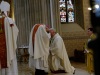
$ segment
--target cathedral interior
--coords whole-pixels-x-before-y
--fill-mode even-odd
[[[39,23],[48,25],[53,28],[55,28],[58,33],[60,34],[64,41],[68,55],[71,61],[71,64],[76,68],[76,72],[75,75],[90,75],[90,74],[87,70],[86,65],[86,61],[85,63],[86,58],[84,53],[82,53],[84,50],[84,45],[88,38],[87,31],[88,28],[91,27],[90,14],[91,9],[90,7],[89,0],[4,0],[5,1],[9,2],[11,6],[10,17],[12,17],[14,21],[15,21],[17,26],[19,30],[18,38],[17,43],[18,48],[16,54],[17,52],[17,57],[18,65],[19,75],[34,75],[34,70],[29,68],[28,65],[28,58],[29,54],[28,53],[28,49],[29,37],[31,29],[35,24],[39,24]],[[71,75],[69,74],[49,74],[52,75]],[[80,52],[81,54],[81,55],[77,53]],[[75,51],[75,50],[77,50],[76,54]],[[75,58],[76,55],[76,60]],[[69,1],[69,3],[67,2]],[[64,14],[63,12],[64,10]]]

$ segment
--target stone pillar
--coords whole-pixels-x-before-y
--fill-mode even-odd
[[[60,35],[61,35],[61,28],[60,19],[60,15],[59,4],[59,0],[54,0],[50,1],[52,2],[52,8],[53,6],[52,11],[53,15],[52,13],[53,17],[53,25],[55,26],[53,26]]]

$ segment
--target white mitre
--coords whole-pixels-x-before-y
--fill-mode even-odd
[[[3,1],[0,3],[0,8],[2,13],[3,11],[7,17],[8,16],[7,13],[7,11],[10,11],[10,4],[8,3],[9,2]]]

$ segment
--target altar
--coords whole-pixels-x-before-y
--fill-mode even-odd
[[[19,48],[18,46],[17,53],[17,58],[18,62],[23,62],[28,63],[29,55],[28,50],[28,46],[20,46]]]

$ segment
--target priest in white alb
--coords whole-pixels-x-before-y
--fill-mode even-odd
[[[49,63],[51,72],[56,73],[68,73],[72,74],[75,73],[75,69],[71,64],[69,60],[67,52],[62,38],[61,37],[58,33],[56,33],[55,29],[52,28],[49,30],[51,34],[50,48],[50,60],[49,58],[50,64]]]
[[[16,25],[13,20],[9,17],[7,16],[9,16],[10,8],[10,4],[8,2],[2,1],[0,4],[0,8],[1,12],[0,17],[0,75],[18,75],[17,63],[16,54],[17,45],[16,42],[18,34],[18,29]]]
[[[35,75],[46,75],[48,71],[48,60],[49,50],[49,46],[50,34],[48,32],[48,27],[46,25],[42,24],[35,24],[32,29],[31,31],[29,43],[29,65],[31,68],[35,68]]]

